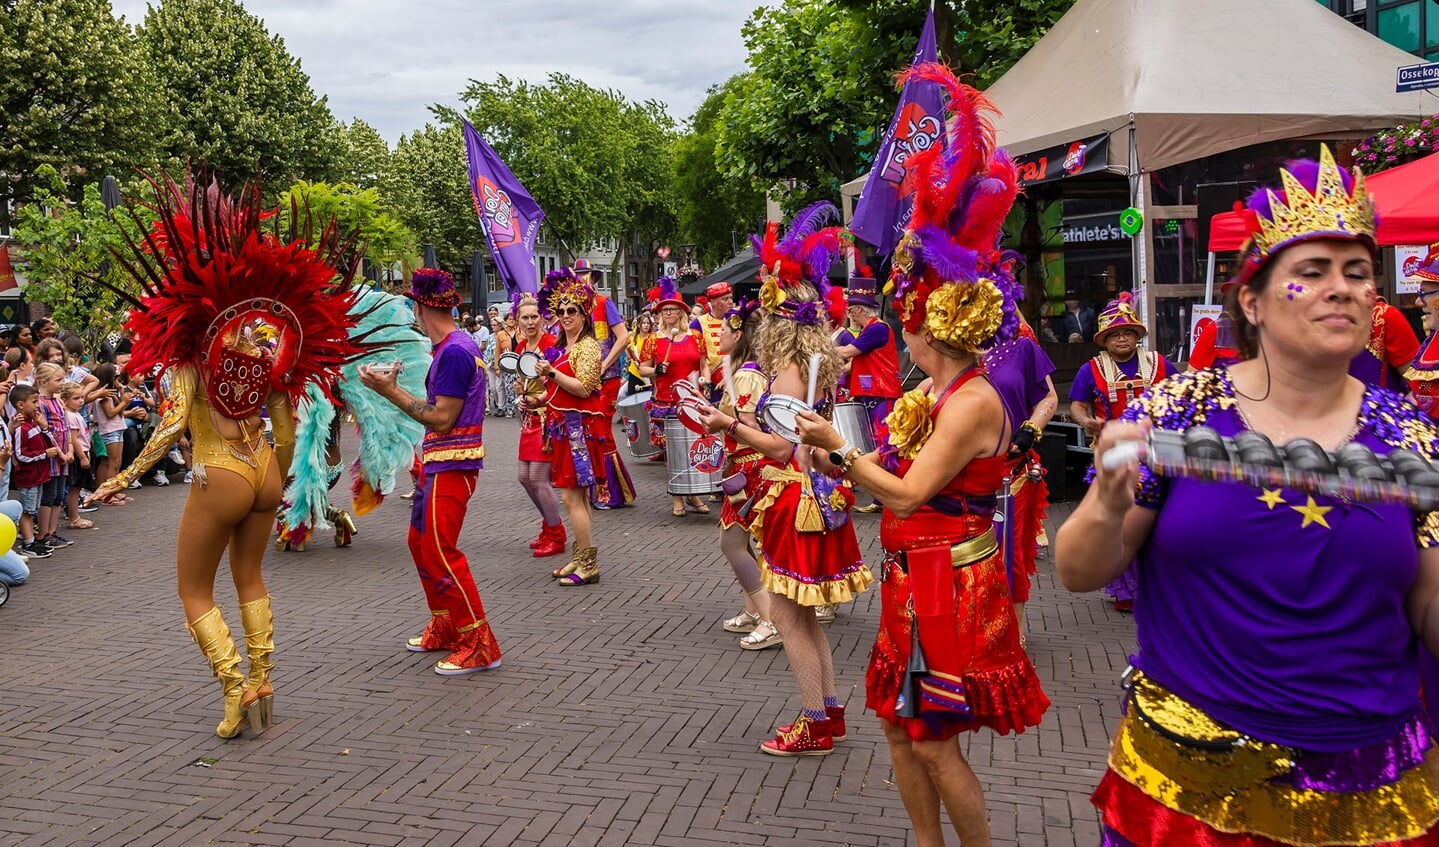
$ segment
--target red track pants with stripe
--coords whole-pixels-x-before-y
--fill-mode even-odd
[[[434,636],[446,648],[464,650],[471,662],[488,664],[500,658],[500,652],[486,618],[484,608],[466,557],[456,546],[478,475],[478,470],[450,470],[436,473],[422,473],[413,505],[408,542],[432,615],[448,618],[443,623],[433,621],[426,637]]]

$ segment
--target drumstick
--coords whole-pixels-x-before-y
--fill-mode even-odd
[[[737,411],[738,401],[738,397],[733,378],[731,357],[728,353],[722,356],[722,369],[726,392],[730,399],[731,404]]]
[[[808,405],[813,408],[816,396],[818,377],[818,368],[822,358],[822,353],[816,352],[810,357],[809,364],[809,378],[807,400]]]

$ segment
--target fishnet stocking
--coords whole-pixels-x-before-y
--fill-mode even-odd
[[[749,548],[749,533],[737,525],[722,529],[720,540],[721,551],[732,567],[735,577],[746,594],[753,594],[763,588],[757,563]]]
[[[550,462],[520,461],[518,479],[530,499],[542,516],[544,523],[551,526],[560,523],[558,504],[550,480]]]
[[[771,593],[771,617],[783,637],[783,647],[801,693],[803,707],[808,710],[817,710],[823,714],[825,696],[835,696],[832,652],[826,637],[815,616],[813,608],[801,606],[786,596]]]

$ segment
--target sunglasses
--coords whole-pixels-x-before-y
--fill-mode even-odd
[[[574,307],[565,307],[557,309],[557,314],[560,316],[576,316],[584,314],[581,309]]]
[[[1435,289],[1431,290],[1421,290],[1415,294],[1416,300],[1422,304],[1427,298],[1439,295],[1439,289]]]

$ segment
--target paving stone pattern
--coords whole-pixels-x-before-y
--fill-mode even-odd
[[[490,455],[462,537],[505,658],[501,670],[446,679],[429,670],[437,656],[407,653],[401,645],[426,622],[426,607],[404,543],[409,503],[396,497],[362,520],[354,547],[337,550],[322,540],[305,553],[268,552],[265,565],[277,621],[276,726],[260,738],[217,739],[220,692],[185,628],[173,583],[173,537],[187,487],[137,490],[135,503],[94,514],[102,530],[71,532],[77,544],[35,564],[33,578],[0,611],[0,844],[11,845],[480,845],[912,845],[878,722],[863,710],[863,671],[880,612],[877,589],[845,607],[829,630],[842,699],[849,707],[849,740],[828,758],[778,759],[758,754],[757,745],[798,713],[799,699],[782,651],[742,652],[718,623],[742,607],[711,517],[671,518],[662,465],[629,462],[642,498],[637,507],[595,514],[603,581],[585,588],[559,588],[547,576],[562,559],[532,559],[526,546],[540,524],[515,478],[516,420],[489,423]],[[1028,645],[1054,705],[1041,726],[1015,738],[984,732],[960,741],[986,787],[995,844],[1052,847],[1098,845],[1096,817],[1086,798],[1102,772],[1107,742],[1118,717],[1117,680],[1133,642],[1132,624],[1096,595],[1072,596],[1058,588],[1044,560],[1029,618]],[[878,516],[855,515],[861,539],[876,563]],[[233,629],[240,628],[236,602],[222,563],[219,599]]]

